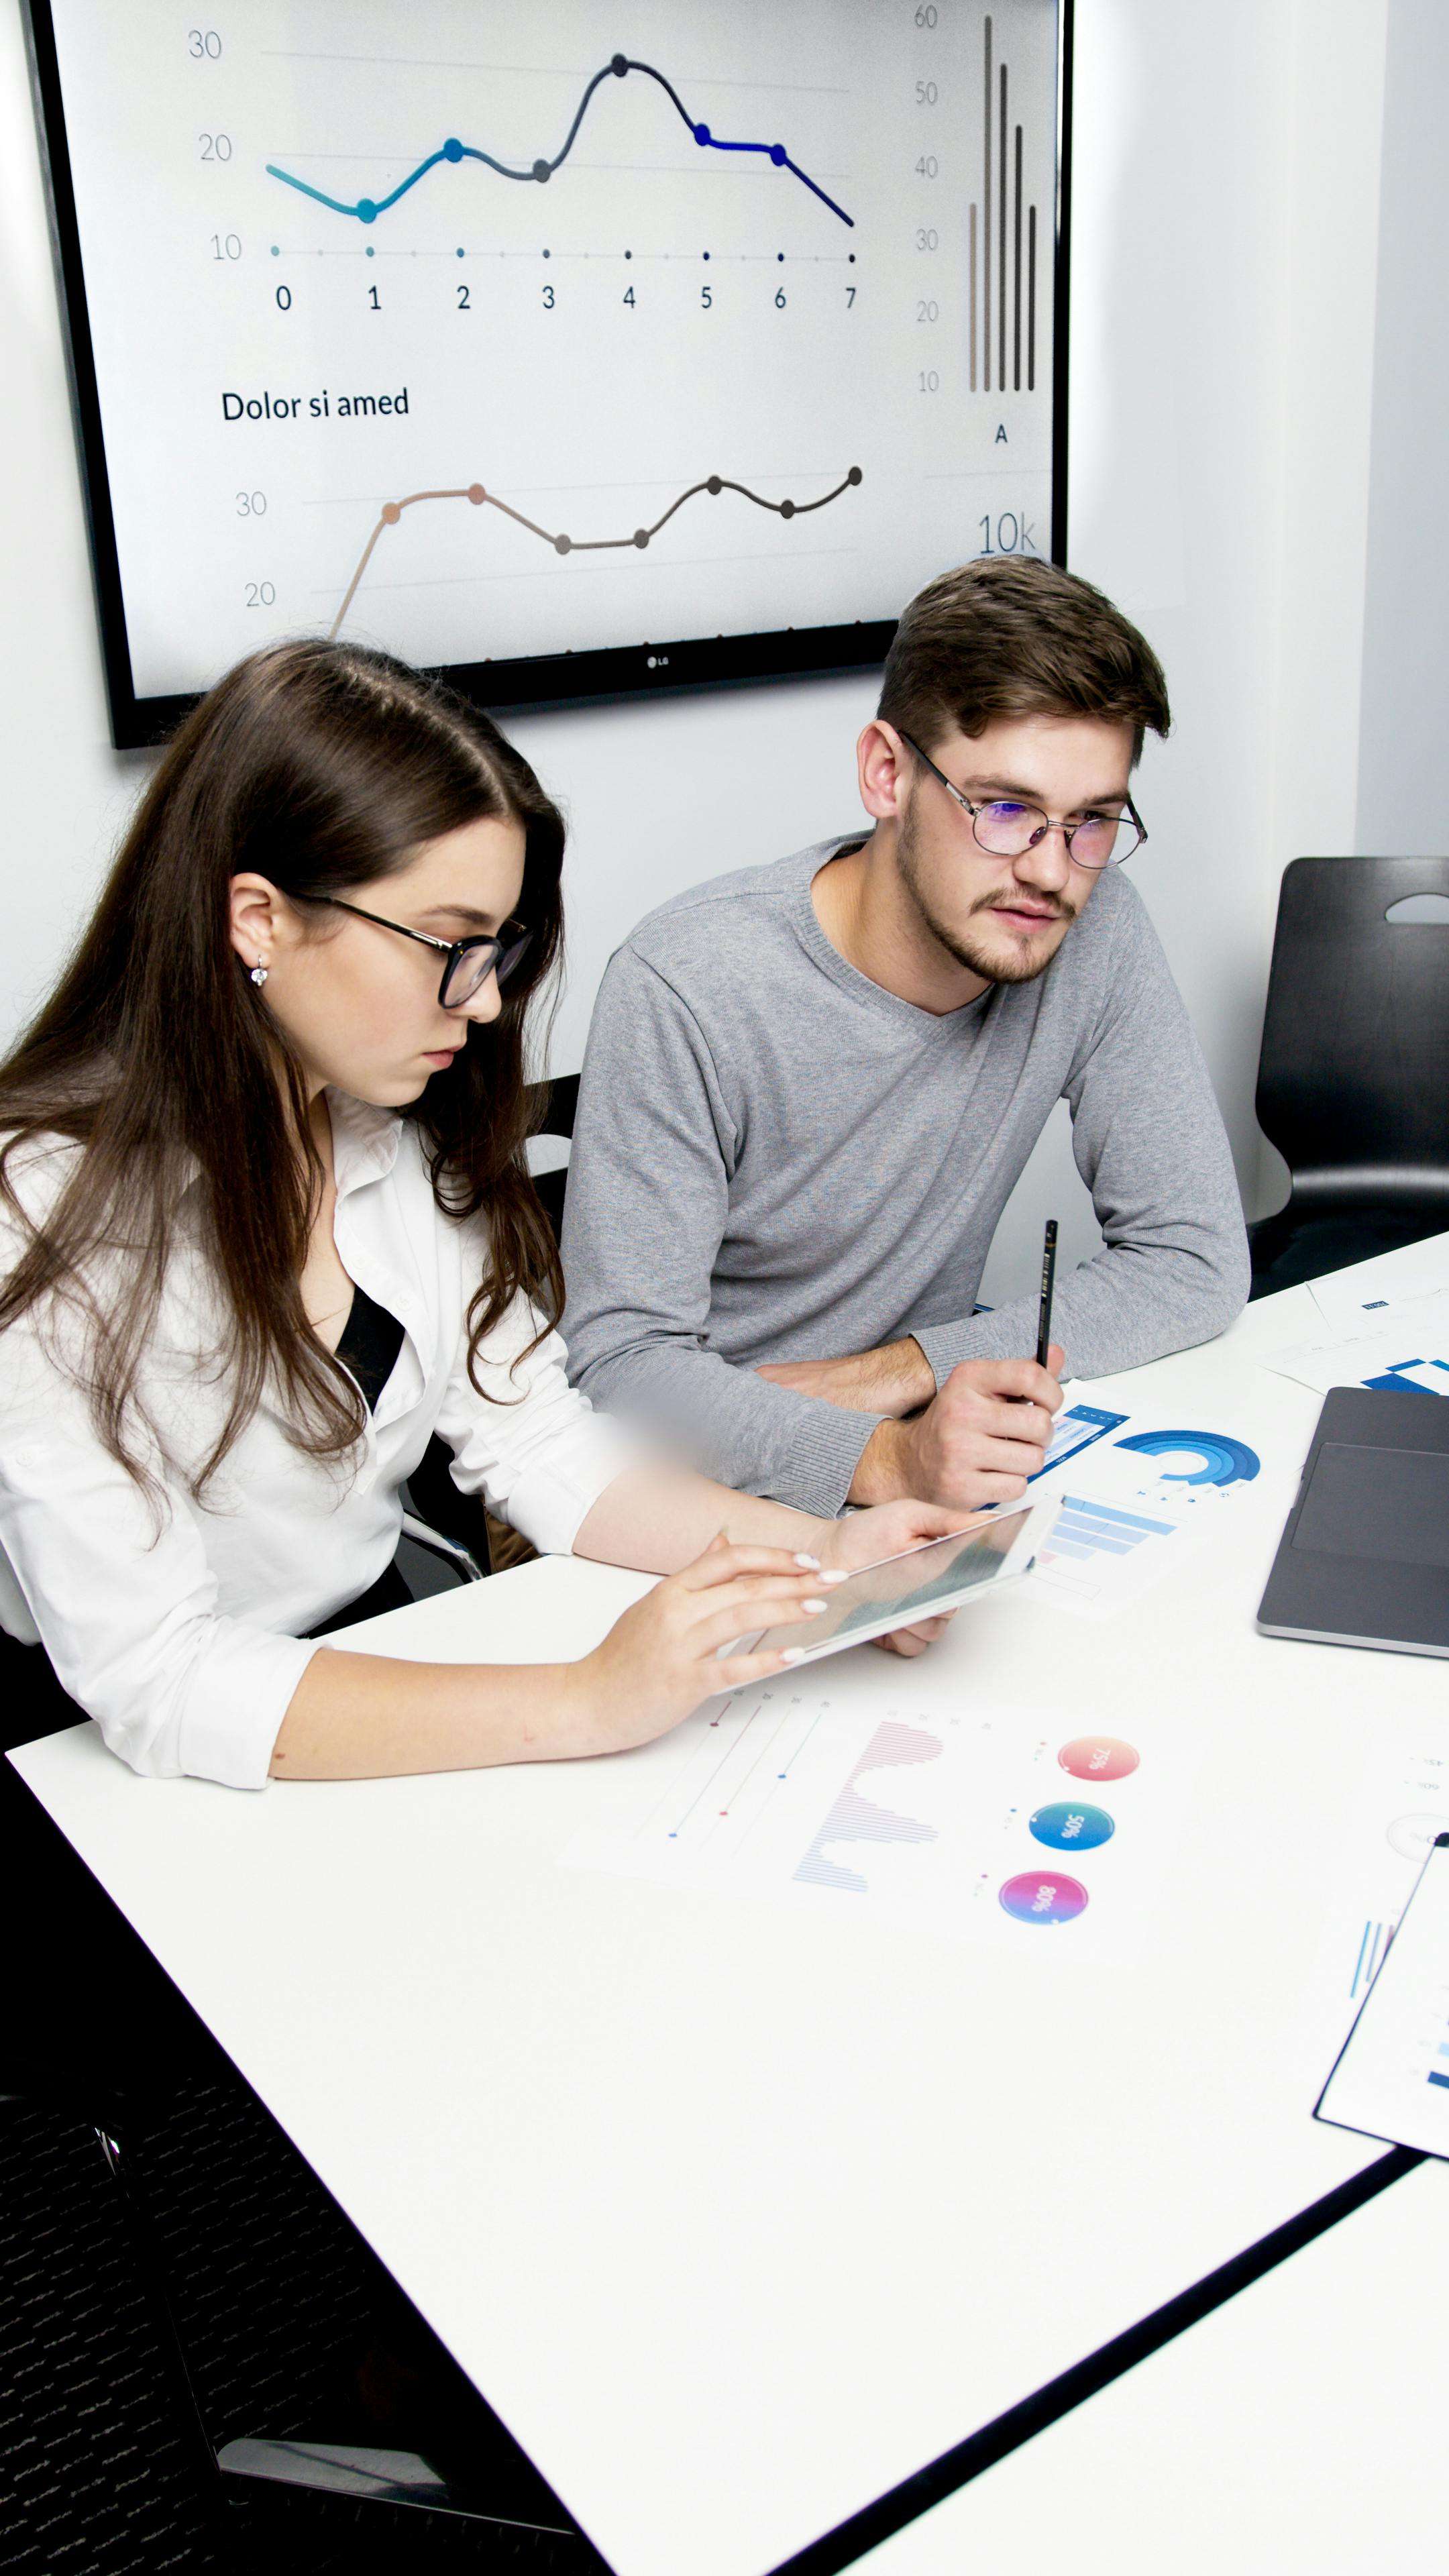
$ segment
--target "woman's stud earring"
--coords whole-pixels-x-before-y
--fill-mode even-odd
[[[250,979],[255,987],[259,988],[265,985],[268,975],[268,966],[259,960],[250,971]]]

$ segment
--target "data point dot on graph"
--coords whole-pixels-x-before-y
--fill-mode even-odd
[[[546,160],[537,159],[532,166],[532,176],[536,182],[543,183],[549,180],[551,176],[551,166]]]
[[[364,223],[369,224],[376,220],[377,210],[375,202],[366,198],[357,201],[356,216]]]
[[[642,549],[648,546],[650,535],[649,529],[640,528],[635,531],[632,542],[636,548]]]
[[[572,539],[566,534],[559,534],[553,540],[555,551],[562,556],[571,551]]]
[[[481,506],[487,499],[486,488],[479,483],[475,483],[467,487],[467,498],[474,506]]]
[[[862,469],[857,466],[853,466],[849,469],[846,479],[851,486],[858,486],[863,479]]]
[[[775,166],[783,166],[788,157],[784,146],[778,143],[770,147],[769,158]]]
[[[710,128],[706,124],[700,123],[693,128],[695,142],[702,147],[708,146],[712,140]]]
[[[394,502],[388,502],[382,505],[380,515],[385,524],[396,525],[401,517],[401,506]]]
[[[458,163],[463,156],[463,147],[459,139],[450,136],[444,143],[442,148],[444,156],[449,162]]]
[[[795,515],[795,504],[788,497],[779,504],[779,513],[782,518],[789,519]]]
[[[717,496],[723,491],[723,482],[721,477],[717,475],[711,475],[707,482],[707,490],[713,496]]]
[[[616,53],[611,59],[610,69],[616,77],[623,78],[627,73],[629,67],[627,58],[621,54]]]

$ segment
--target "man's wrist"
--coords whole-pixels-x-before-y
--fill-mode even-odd
[[[878,1423],[861,1453],[849,1491],[849,1502],[863,1507],[900,1499],[913,1493],[909,1470],[912,1437],[905,1425],[889,1418]]]
[[[935,1372],[921,1344],[912,1336],[906,1336],[898,1343],[888,1347],[896,1365],[894,1381],[899,1400],[891,1409],[899,1416],[918,1411],[933,1400],[938,1390]]]

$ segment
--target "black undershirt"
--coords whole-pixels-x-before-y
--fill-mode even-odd
[[[377,1402],[397,1362],[405,1332],[397,1318],[370,1298],[364,1288],[354,1285],[351,1307],[334,1354],[356,1380],[370,1414],[376,1411]]]
[[[335,1354],[356,1380],[371,1415],[398,1359],[404,1335],[403,1326],[392,1314],[372,1300],[360,1286],[354,1285],[352,1303]],[[394,1560],[369,1590],[306,1633],[314,1637],[327,1636],[366,1618],[409,1605],[413,1597]]]

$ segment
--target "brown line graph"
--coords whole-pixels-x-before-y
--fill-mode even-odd
[[[577,552],[634,549],[642,551],[685,504],[702,493],[716,498],[726,492],[736,493],[754,505],[788,520],[823,508],[863,481],[862,469],[853,465],[835,487],[811,501],[771,500],[733,479],[713,474],[683,489],[654,523],[618,537],[581,539],[545,528],[476,481],[467,486],[422,490],[383,504],[328,634],[335,640],[345,620],[381,536],[400,522],[403,512],[425,502],[465,500],[475,507],[491,507],[563,555]]]

